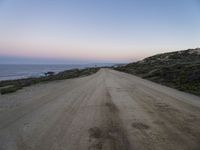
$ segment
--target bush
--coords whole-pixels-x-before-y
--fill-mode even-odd
[[[2,95],[5,94],[15,92],[20,89],[22,89],[22,87],[20,86],[13,85],[15,86],[11,86],[6,88],[2,88],[0,91]]]

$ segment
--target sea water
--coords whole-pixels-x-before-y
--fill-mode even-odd
[[[74,64],[66,65],[44,65],[22,64],[0,64],[0,81],[5,80],[10,80],[23,78],[32,77],[37,77],[45,75],[43,74],[50,71],[57,73],[61,71],[78,68],[79,69],[85,68],[88,67],[102,66],[102,64],[94,65],[96,64],[92,64],[76,65],[78,64],[72,65]]]

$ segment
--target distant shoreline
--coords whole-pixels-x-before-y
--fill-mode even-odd
[[[45,76],[35,77],[24,78],[12,80],[8,80],[0,81],[0,92],[1,94],[5,94],[15,92],[25,87],[35,84],[45,82],[53,81],[57,80],[61,80],[73,78],[90,75],[95,73],[101,68],[99,67],[93,67],[93,68],[75,69],[71,69],[59,72],[59,73],[52,72],[48,72],[44,73],[46,74]]]
[[[0,81],[12,80],[29,78],[40,77],[45,76],[45,73],[49,72],[53,72],[58,73],[62,71],[73,69],[82,69],[90,67],[108,66],[114,65],[112,64],[104,63],[98,64],[0,64]]]

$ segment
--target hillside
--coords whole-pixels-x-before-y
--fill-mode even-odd
[[[195,48],[197,49],[191,49],[179,51],[160,54],[155,55],[144,59],[140,61],[121,66],[115,69],[121,71],[136,75],[149,80],[162,84],[178,89],[182,91],[189,92],[198,95],[200,95],[200,48]]]

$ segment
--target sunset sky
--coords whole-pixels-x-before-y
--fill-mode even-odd
[[[118,63],[135,61],[154,54],[184,49],[200,47],[200,0],[0,0],[0,63],[80,63],[103,62],[114,62]]]

